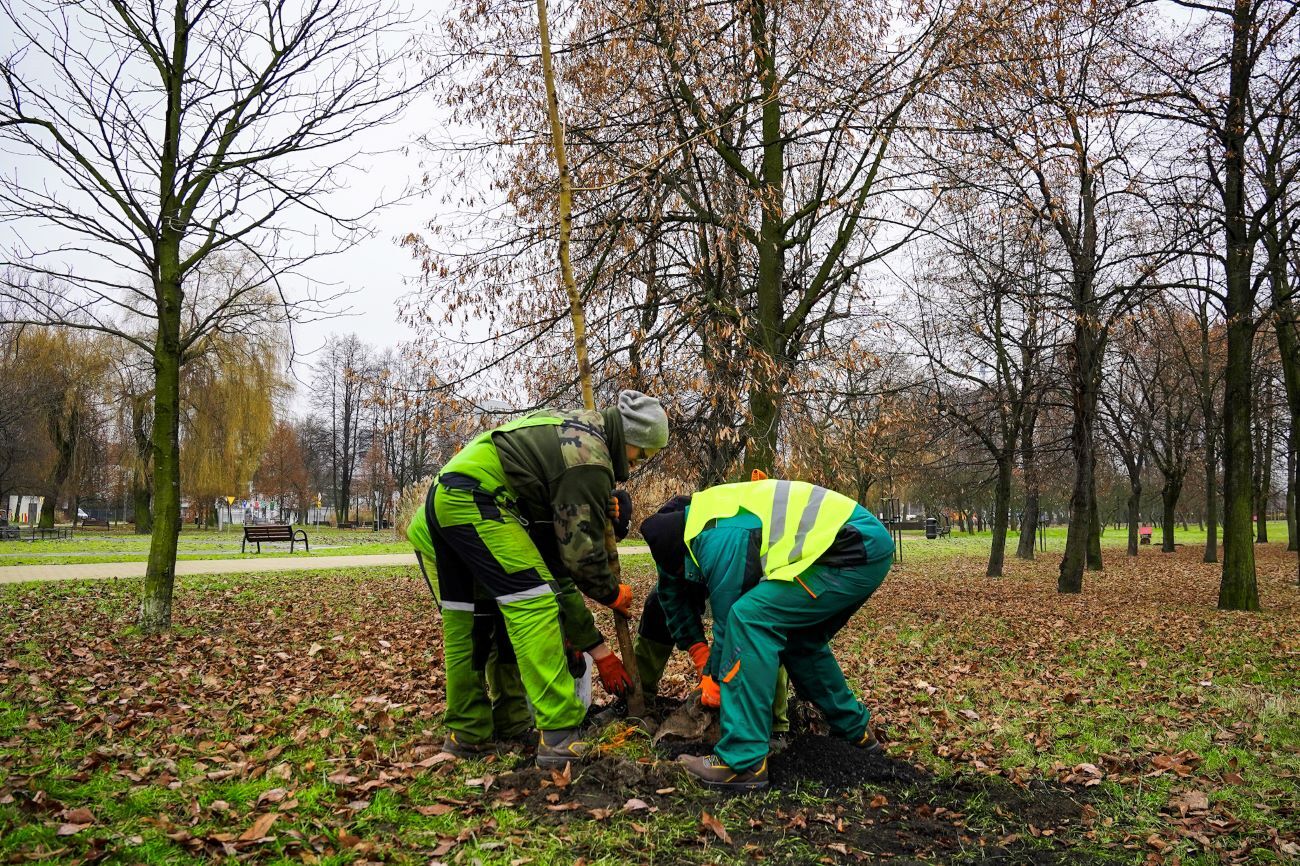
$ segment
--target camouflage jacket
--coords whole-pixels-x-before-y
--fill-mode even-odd
[[[602,603],[615,597],[618,587],[611,571],[604,541],[608,503],[615,483],[627,480],[628,470],[621,418],[614,408],[602,412],[542,410],[566,419],[562,425],[529,427],[496,434],[492,437],[510,490],[514,494],[523,516],[538,530],[541,524],[552,523],[560,562],[566,572],[552,575],[562,584],[575,582],[584,594]]]

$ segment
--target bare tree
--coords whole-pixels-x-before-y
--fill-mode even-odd
[[[1300,22],[1300,6],[1286,0],[1173,0],[1198,16],[1195,23],[1173,40],[1144,47],[1139,56],[1147,62],[1160,96],[1150,110],[1186,124],[1203,137],[1206,171],[1220,201],[1212,216],[1215,228],[1222,231],[1223,242],[1218,257],[1224,274],[1223,311],[1226,322],[1226,361],[1223,390],[1223,564],[1218,605],[1222,609],[1259,610],[1252,533],[1252,364],[1254,340],[1260,319],[1257,303],[1268,269],[1255,270],[1256,251],[1269,225],[1277,220],[1277,206],[1300,172],[1300,160],[1293,159],[1272,177],[1271,189],[1251,183],[1251,163],[1259,161],[1259,147],[1267,147],[1269,119],[1284,117],[1300,83],[1300,60],[1293,49]]]
[[[154,525],[139,623],[149,633],[169,626],[180,510],[180,370],[212,332],[233,330],[266,317],[268,304],[280,306],[291,321],[328,305],[321,295],[292,298],[278,278],[307,259],[340,247],[319,247],[314,237],[289,249],[290,215],[327,224],[345,245],[360,228],[364,213],[345,217],[328,210],[328,194],[340,187],[354,161],[350,137],[392,119],[413,90],[398,52],[384,38],[409,20],[382,0],[237,0],[220,4],[190,0],[143,4],[116,0],[81,2],[0,0],[0,15],[17,48],[0,62],[0,142],[38,169],[6,174],[0,184],[0,219],[23,222],[25,242],[12,243],[4,262],[28,279],[12,280],[4,293],[14,301],[18,321],[71,324],[113,333],[151,354],[155,383],[151,440],[154,481]],[[197,269],[216,253],[239,251],[257,265],[219,294],[197,295],[190,284]]]
[[[362,424],[367,383],[374,375],[370,347],[352,335],[331,337],[315,367],[313,402],[324,427],[330,485],[333,494],[336,525],[349,522],[353,482],[363,448],[369,443],[362,441]]]
[[[1111,335],[1115,351],[1108,364],[1099,398],[1101,431],[1124,466],[1129,482],[1129,493],[1127,501],[1127,555],[1138,556],[1140,515],[1144,475],[1149,453],[1147,432],[1151,415],[1148,390],[1137,357],[1137,345],[1142,336],[1132,322],[1125,322]]]
[[[1031,221],[993,199],[954,195],[943,210],[951,216],[950,226],[938,233],[941,241],[931,269],[916,296],[920,319],[916,343],[923,350],[939,411],[961,428],[959,434],[983,447],[996,468],[992,522],[993,538],[986,575],[994,578],[1003,574],[1014,472],[1020,452],[1022,426],[1043,385],[1041,376],[1050,330],[1043,270],[1044,250]]]
[[[1128,3],[1108,2],[1080,6],[1070,0],[1021,4],[988,39],[977,43],[939,93],[938,113],[950,131],[945,137],[955,167],[968,175],[967,183],[997,184],[1006,190],[1006,206],[1022,209],[1053,239],[1055,251],[1054,305],[1071,324],[1073,334],[1068,348],[1074,479],[1067,540],[1058,580],[1060,592],[1081,592],[1084,568],[1101,569],[1095,480],[1095,439],[1101,371],[1110,326],[1142,299],[1162,257],[1160,232],[1152,222],[1145,176],[1165,141],[1152,124],[1125,111],[1126,79],[1134,70],[1118,34],[1141,21]],[[995,3],[971,13],[999,15],[1003,10]]]

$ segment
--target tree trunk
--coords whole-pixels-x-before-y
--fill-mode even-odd
[[[777,41],[767,19],[764,4],[755,4],[748,8],[750,37],[756,53],[759,82],[764,98],[761,107],[762,162],[761,213],[756,249],[757,264],[755,323],[759,331],[753,343],[768,356],[765,360],[777,374],[777,381],[763,371],[755,376],[749,396],[750,420],[744,466],[746,477],[754,469],[771,472],[775,463],[781,408],[779,400],[785,384],[781,379],[786,368],[785,341],[781,331],[785,314],[783,299],[784,263],[784,138],[782,128],[781,78],[776,59]]]
[[[1039,521],[1039,497],[1040,493],[1034,441],[1038,409],[1036,401],[1026,398],[1023,403],[1023,409],[1020,427],[1020,454],[1025,490],[1024,508],[1016,554],[1019,559],[1031,560],[1035,558],[1036,544]]]
[[[1203,469],[1206,492],[1205,514],[1206,540],[1203,558],[1203,562],[1208,563],[1218,562],[1217,471],[1217,464],[1213,440],[1208,435]]]
[[[1223,463],[1224,478],[1223,566],[1219,599],[1219,608],[1234,610],[1259,610],[1256,581],[1252,526],[1252,512],[1251,371],[1251,346],[1254,326],[1247,320],[1248,312],[1230,315],[1227,330],[1228,355],[1225,375]]]
[[[53,528],[55,524],[55,514],[57,493],[50,493],[43,497],[38,519],[37,527],[46,529]]]
[[[1089,521],[1087,559],[1087,570],[1092,571],[1103,571],[1103,564],[1100,541],[1103,523],[1100,518],[1096,492],[1095,455],[1094,450],[1094,464],[1091,485],[1089,489]]]
[[[1181,490],[1181,480],[1176,484],[1167,481],[1161,492],[1162,504],[1162,551],[1168,553],[1175,552],[1175,525],[1177,518],[1176,509]]]
[[[1075,462],[1074,485],[1070,501],[1066,543],[1058,578],[1058,590],[1063,593],[1079,593],[1082,589],[1082,580],[1087,554],[1090,515],[1089,508],[1089,492],[1092,487],[1091,435],[1079,429],[1084,420],[1076,413],[1072,449]]]
[[[1016,554],[1017,558],[1033,561],[1035,557],[1036,543],[1039,523],[1038,516],[1038,494],[1036,490],[1026,493],[1023,515],[1020,526],[1020,534]]]
[[[153,525],[151,509],[152,495],[152,474],[150,470],[152,447],[150,426],[146,423],[147,411],[147,402],[144,396],[133,396],[132,401],[132,432],[135,448],[135,457],[132,468],[131,487],[135,533],[139,535],[151,534]]]
[[[131,492],[133,513],[135,521],[135,534],[142,535],[149,535],[152,531],[152,519],[151,508],[152,492],[147,484],[142,482],[137,473],[133,471],[132,476]]]
[[[1130,478],[1130,493],[1127,503],[1128,534],[1127,555],[1133,557],[1138,556],[1140,513],[1141,487],[1140,480]]]
[[[987,572],[987,577],[1002,577],[1005,557],[1006,537],[1008,532],[1014,453],[1004,454],[998,462],[998,472],[995,493],[995,507],[992,530],[992,543]]]
[[[148,635],[170,628],[176,556],[181,519],[179,426],[180,420],[180,375],[181,369],[180,320],[183,295],[176,268],[170,271],[172,278],[160,280],[158,285],[159,315],[153,362],[156,380],[152,442],[154,473],[154,521],[138,625]],[[179,259],[179,240],[175,256]]]
[[[1223,401],[1224,553],[1218,605],[1220,609],[1255,611],[1260,609],[1251,528],[1251,482],[1252,456],[1251,427],[1252,383],[1251,371],[1255,298],[1252,282],[1253,242],[1249,234],[1246,216],[1246,125],[1250,78],[1250,41],[1255,30],[1252,19],[1253,5],[1247,0],[1235,0],[1226,113],[1221,134],[1224,164],[1222,192],[1226,245],[1225,280],[1226,358]]]
[[[1256,543],[1267,543],[1269,539],[1267,526],[1270,500],[1272,492],[1272,468],[1274,441],[1274,423],[1273,414],[1267,406],[1262,413],[1265,420],[1263,438],[1258,456],[1258,473],[1256,479],[1256,500],[1255,505],[1256,529]]]
[[[1286,510],[1288,546],[1289,551],[1300,550],[1300,546],[1297,542],[1296,525],[1296,444],[1297,432],[1294,426],[1288,436]]]

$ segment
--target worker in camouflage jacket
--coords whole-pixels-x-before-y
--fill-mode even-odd
[[[658,400],[634,391],[623,391],[616,406],[598,412],[542,410],[490,430],[473,439],[443,467],[429,491],[423,512],[412,521],[407,537],[434,557],[444,626],[448,735],[443,748],[462,757],[484,753],[526,729],[529,713],[506,675],[492,685],[497,698],[495,708],[484,681],[494,658],[498,671],[509,671],[514,661],[540,733],[538,766],[559,768],[588,750],[578,731],[586,709],[575,693],[572,663],[577,652],[591,654],[605,688],[619,694],[632,683],[620,659],[607,648],[581,596],[586,596],[625,615],[630,613],[632,589],[614,579],[604,541],[615,483],[626,480],[631,469],[667,445],[667,417]]]

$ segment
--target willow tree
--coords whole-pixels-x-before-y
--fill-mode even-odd
[[[151,439],[155,520],[138,623],[148,633],[169,626],[180,511],[181,384],[184,370],[208,335],[266,318],[265,295],[251,293],[315,256],[351,245],[366,214],[340,214],[329,196],[345,184],[358,149],[352,137],[394,118],[414,86],[404,74],[403,51],[387,34],[404,27],[407,18],[383,0],[234,0],[230,2],[93,0],[72,4],[52,0],[0,0],[0,11],[11,52],[0,61],[0,143],[26,167],[0,178],[0,219],[20,226],[21,238],[0,255],[14,273],[53,278],[36,294],[28,281],[3,289],[20,321],[70,324],[114,333],[150,355],[154,378]],[[249,280],[199,302],[189,287],[194,275],[214,254],[244,252],[259,266]],[[297,317],[328,305],[329,297],[285,291],[274,300]],[[312,222],[329,228],[295,242]]]
[[[28,395],[31,426],[18,434],[26,438],[43,438],[48,448],[38,489],[44,496],[38,523],[43,528],[54,527],[57,502],[70,491],[70,484],[90,455],[87,449],[99,423],[98,413],[111,369],[112,345],[103,335],[82,333],[63,328],[25,328],[17,336],[16,351],[20,376],[38,384]]]
[[[278,349],[275,331],[252,335],[216,336],[206,341],[202,352],[186,366],[182,389],[182,487],[203,520],[210,516],[210,506],[224,496],[239,496],[247,491],[276,427],[276,400],[288,395],[283,351]]]

